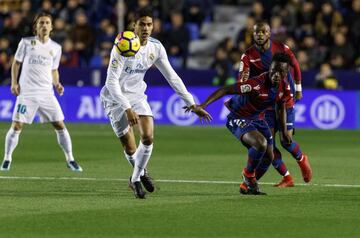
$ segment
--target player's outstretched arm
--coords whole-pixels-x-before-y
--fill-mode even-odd
[[[201,122],[211,122],[213,118],[212,117],[208,112],[198,105],[195,104],[189,107],[184,107],[185,111],[188,112],[190,111],[195,113],[200,119]]]
[[[229,85],[231,86],[227,86],[220,88],[212,93],[201,105],[200,103],[200,107],[204,109],[210,104],[222,97],[226,95],[233,94],[235,94],[236,93],[235,88],[233,85]]]

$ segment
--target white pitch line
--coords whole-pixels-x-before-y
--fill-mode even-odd
[[[0,179],[7,180],[66,180],[93,181],[128,181],[128,179],[114,178],[101,178],[79,177],[31,177],[9,176],[0,176]],[[219,181],[197,180],[176,180],[162,179],[158,179],[160,180],[155,180],[156,182],[171,183],[186,183],[207,184],[239,184],[239,181]],[[315,184],[309,183],[311,184],[306,184],[300,183],[302,184],[294,184],[297,186],[310,186],[331,187],[354,188],[360,188],[360,184]],[[264,182],[260,182],[260,184],[267,185],[273,185],[276,183]]]

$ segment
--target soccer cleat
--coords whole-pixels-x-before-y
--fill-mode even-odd
[[[78,172],[82,172],[83,170],[80,165],[78,165],[76,161],[68,161],[67,163],[67,167],[71,169],[73,171]]]
[[[145,195],[146,193],[144,192],[141,184],[140,181],[131,182],[131,178],[130,176],[129,187],[133,192],[135,196],[135,198],[144,199],[145,199]]]
[[[312,177],[312,170],[310,165],[309,160],[307,155],[303,154],[302,159],[301,157],[300,161],[297,161],[299,166],[300,167],[303,179],[306,183],[309,183],[311,181]]]
[[[259,189],[257,181],[255,177],[256,176],[250,176],[246,175],[246,173],[244,169],[242,175],[244,181],[240,184],[240,193],[246,195],[266,195],[266,193],[260,192]]]
[[[292,177],[290,176],[292,175],[286,175],[288,176],[284,176],[281,181],[277,184],[274,185],[274,187],[283,188],[290,187],[294,187],[294,182]]]
[[[146,169],[144,171],[144,175],[140,176],[140,179],[142,184],[148,192],[153,193],[155,189],[154,184],[151,177],[149,175]]]
[[[10,160],[3,160],[2,164],[0,168],[1,171],[8,171],[10,170],[11,162]]]

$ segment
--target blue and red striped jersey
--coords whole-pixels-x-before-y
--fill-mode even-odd
[[[270,41],[270,48],[262,52],[255,44],[248,48],[241,58],[241,62],[239,68],[238,81],[242,81],[243,73],[245,72],[249,72],[249,78],[257,76],[269,70],[272,60],[273,55],[277,53],[284,53],[288,54],[291,60],[290,64],[291,68],[290,72],[288,75],[288,80],[292,94],[295,92],[294,81],[300,84],[301,82],[301,73],[298,61],[297,61],[295,56],[288,46],[284,44],[273,41]]]
[[[262,112],[271,106],[276,102],[287,102],[291,96],[289,85],[286,79],[284,79],[279,83],[279,87],[275,88],[272,84],[268,71],[258,76],[250,79],[245,82],[239,82],[234,85],[237,94],[230,99],[225,104],[230,111],[234,114],[240,118],[247,119],[259,119]]]

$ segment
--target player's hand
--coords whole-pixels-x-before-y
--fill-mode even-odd
[[[290,145],[292,142],[292,137],[286,132],[288,131],[282,133],[284,134],[282,135],[283,139],[283,143],[287,144],[285,145]]]
[[[184,107],[186,113],[187,112],[193,112],[199,117],[201,122],[211,122],[213,118],[212,117],[206,110],[205,111],[201,105],[193,105],[189,107],[188,106]]]
[[[12,84],[11,87],[11,93],[15,95],[16,96],[18,96],[20,93],[20,88],[19,84]]]
[[[64,87],[60,84],[62,83],[59,83],[55,85],[55,88],[58,94],[61,96],[64,94]]]
[[[130,108],[125,111],[126,113],[126,117],[127,115],[128,122],[130,126],[133,126],[137,124],[139,119],[138,115]]]
[[[302,97],[302,91],[296,91],[295,94],[295,100],[297,101],[301,99]]]

